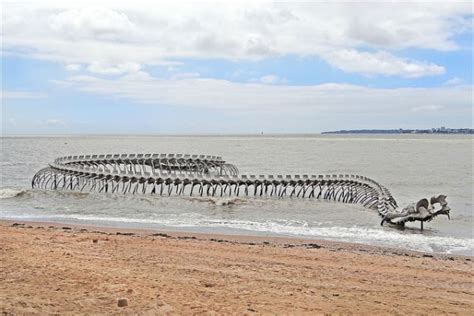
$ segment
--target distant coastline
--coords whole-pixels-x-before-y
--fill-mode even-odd
[[[321,134],[474,134],[474,129],[470,128],[453,128],[439,127],[441,128],[421,129],[372,129],[350,130],[342,130],[322,132]]]

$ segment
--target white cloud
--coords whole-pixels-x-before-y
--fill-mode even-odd
[[[385,115],[397,114],[409,111],[431,111],[435,109],[454,111],[458,109],[471,109],[472,87],[468,86],[433,88],[414,88],[380,89],[344,84],[327,84],[304,86],[274,85],[255,83],[238,83],[222,80],[203,78],[195,78],[176,80],[155,79],[149,76],[142,79],[125,76],[116,80],[87,76],[76,76],[57,83],[65,87],[113,98],[126,99],[134,102],[158,106],[167,105],[226,110],[234,112],[295,113],[319,112],[324,114],[349,113],[372,115]]]
[[[196,58],[255,59],[292,54],[302,56],[319,56],[346,71],[414,77],[442,73],[442,67],[430,63],[415,61],[406,61],[384,52],[407,48],[450,50],[458,48],[453,38],[460,33],[471,31],[471,6],[469,2],[365,3],[272,3],[260,1],[253,2],[175,3],[160,3],[155,7],[149,2],[102,2],[99,7],[96,1],[83,1],[73,4],[53,2],[32,3],[7,3],[3,5],[3,49],[5,53],[70,64],[84,64],[88,70],[95,73],[120,74],[131,70],[122,65],[132,64],[141,66],[166,63],[183,58]],[[360,66],[350,65],[346,58],[355,58],[361,62]],[[376,52],[369,55],[358,50],[368,47]],[[374,65],[385,65],[377,71]]]
[[[373,75],[395,75],[410,78],[417,78],[422,76],[437,75],[445,73],[445,68],[431,63],[414,61],[410,61],[398,58],[387,52],[379,52],[375,53],[365,52],[359,52],[355,50],[340,50],[325,55],[328,62],[333,65],[345,71]]]
[[[126,73],[134,73],[139,71],[141,67],[139,64],[135,63],[122,63],[114,65],[108,65],[95,62],[92,62],[87,68],[88,71],[92,73],[107,75],[118,75]]]
[[[445,85],[449,85],[447,86],[454,85],[459,85],[463,83],[463,80],[457,77],[453,77],[455,78],[452,78],[448,80],[443,84]]]
[[[45,94],[41,93],[25,91],[20,91],[2,90],[0,96],[2,100],[11,99],[36,99],[45,98],[46,96]]]
[[[285,83],[287,82],[286,79],[281,78],[275,75],[266,75],[259,78],[258,81],[264,84],[270,84]]]
[[[82,69],[82,66],[79,64],[69,64],[65,66],[65,67],[67,71],[78,71]]]
[[[196,78],[200,77],[200,74],[196,72],[190,72],[186,73],[179,73],[175,74],[170,78],[176,80],[181,79],[192,78]]]
[[[135,36],[134,32],[136,27],[129,19],[127,15],[108,8],[98,7],[84,7],[82,8],[66,10],[49,15],[47,23],[52,33],[71,41],[75,41],[83,39],[92,39],[108,41],[119,41],[125,38]]]

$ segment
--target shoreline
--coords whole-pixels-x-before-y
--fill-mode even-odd
[[[474,272],[471,258],[464,256],[431,254],[356,244],[274,237],[232,236],[226,235],[111,228],[53,223],[7,221],[1,220],[0,225],[0,311],[6,314],[57,313],[195,314],[264,314],[273,313],[318,314],[322,313],[363,314],[435,314],[446,313],[469,314],[474,309]]]
[[[366,244],[307,237],[285,236],[267,236],[247,234],[235,234],[215,233],[197,232],[182,230],[174,230],[142,228],[118,226],[106,226],[76,223],[22,220],[12,220],[0,219],[0,226],[8,226],[26,228],[45,228],[64,229],[73,231],[92,232],[107,235],[124,235],[142,237],[159,236],[176,239],[191,239],[195,240],[239,244],[259,244],[266,245],[270,244],[290,248],[296,247],[325,248],[337,251],[356,251],[377,254],[416,257],[431,257],[441,259],[449,259],[458,258],[462,260],[469,259],[473,259],[473,256],[458,254],[451,254],[419,251],[402,248]]]

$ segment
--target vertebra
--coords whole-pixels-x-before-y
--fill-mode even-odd
[[[347,203],[356,203],[368,208],[377,210],[383,218],[382,223],[386,222],[401,225],[408,221],[428,221],[440,214],[449,215],[449,207],[447,207],[446,196],[433,197],[430,204],[441,203],[442,209],[431,213],[433,208],[419,202],[415,206],[399,210],[395,200],[387,189],[372,179],[358,175],[341,174],[323,175],[240,175],[237,167],[224,161],[221,157],[215,156],[171,154],[108,154],[106,155],[82,155],[57,158],[49,167],[39,170],[32,179],[32,187],[42,189],[91,191],[117,193],[133,193],[169,195],[229,196],[234,195],[287,197],[324,199]]]

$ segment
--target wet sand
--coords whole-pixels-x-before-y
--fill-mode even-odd
[[[427,254],[387,248],[302,239],[177,233],[36,223],[0,221],[0,312],[8,314],[41,313],[150,314],[208,314],[214,312],[221,314],[258,314],[263,313],[300,314],[335,313],[371,314],[438,314],[445,313],[472,314],[474,308],[473,269],[471,257]],[[127,306],[119,307],[117,302],[124,298]]]

